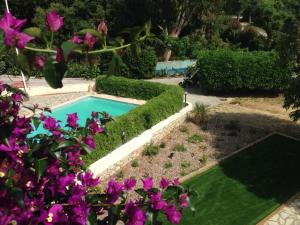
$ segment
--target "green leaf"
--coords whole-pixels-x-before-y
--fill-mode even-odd
[[[89,29],[84,29],[78,32],[79,35],[86,35],[84,34],[89,33],[93,36],[97,37],[101,39],[102,38],[102,34],[96,30],[95,29],[91,29],[87,28]]]
[[[13,187],[10,191],[11,195],[15,201],[16,201],[19,206],[23,208],[24,206],[24,200],[23,200],[24,198],[23,193],[21,189],[16,187]]]
[[[61,48],[63,52],[63,55],[66,62],[68,59],[69,54],[77,47],[77,44],[74,43],[69,41],[65,41],[67,42],[63,42],[63,45],[62,43]]]
[[[54,61],[50,56],[46,61],[44,71],[45,79],[49,85],[51,87],[55,89],[63,87],[62,80],[65,73],[67,69],[66,65],[63,63],[58,63]]]
[[[88,154],[90,154],[92,151],[92,149],[87,145],[83,143],[81,145],[84,151]]]
[[[70,140],[62,142],[56,147],[55,151],[56,150],[60,150],[58,149],[69,147],[75,144],[74,143],[74,142]]]
[[[47,158],[43,158],[45,159],[40,159],[35,162],[35,167],[38,177],[37,176],[38,180],[39,180],[44,173],[47,167]]]
[[[40,38],[42,37],[42,32],[40,28],[36,27],[30,27],[25,29],[24,28],[23,32],[33,37]]]
[[[24,73],[24,74],[29,75],[30,75],[30,67],[28,59],[23,53],[19,53],[16,57],[16,62],[19,67]]]
[[[39,118],[35,117],[33,117],[32,120],[32,122],[34,126],[35,130],[37,130],[41,122]]]

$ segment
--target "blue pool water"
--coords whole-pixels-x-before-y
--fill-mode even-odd
[[[86,119],[90,117],[92,112],[101,112],[105,111],[106,112],[113,117],[116,117],[126,113],[131,110],[137,107],[137,105],[110,100],[100,98],[91,96],[79,100],[62,106],[54,109],[53,108],[51,116],[61,121],[61,125],[62,129],[66,124],[67,114],[77,113],[79,119],[78,122],[79,125],[84,126],[86,121]],[[30,136],[34,136],[34,135],[43,133],[47,133],[47,131],[43,129],[42,125],[40,125],[37,131],[33,132]],[[49,113],[45,113],[45,115],[49,115]]]
[[[194,60],[178,60],[178,61],[160,62],[158,62],[156,68],[155,67],[156,74],[160,75],[164,75],[165,73],[169,76],[173,76],[172,75],[185,73],[187,71],[188,67],[195,65],[196,61]]]

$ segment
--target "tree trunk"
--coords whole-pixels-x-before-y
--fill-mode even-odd
[[[172,50],[170,49],[166,49],[163,55],[163,58],[165,62],[169,61],[171,57],[172,53]],[[180,33],[179,31],[178,33],[178,28],[174,28],[168,36],[174,38],[178,38],[178,37]]]

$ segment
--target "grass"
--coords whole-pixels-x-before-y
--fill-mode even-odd
[[[190,136],[187,141],[190,143],[199,143],[203,141],[204,139],[202,135],[198,134],[193,134],[195,135]]]
[[[131,162],[131,166],[135,168],[139,166],[139,161],[136,159],[135,159]]]
[[[165,170],[166,169],[170,169],[169,168],[173,167],[173,165],[171,161],[167,161],[164,165]]]
[[[152,144],[147,145],[143,151],[143,155],[146,156],[153,156],[157,155],[160,151],[160,147],[158,146],[156,146],[151,143]]]
[[[174,147],[174,151],[181,152],[186,152],[187,150],[187,148],[182,144],[176,144]]]
[[[268,215],[300,190],[300,181],[299,177],[300,165],[300,142],[278,135],[273,135],[265,140],[228,159],[200,175],[194,177],[183,184],[198,192],[198,197],[192,195],[192,201],[196,209],[196,214],[194,215],[189,211],[185,211],[181,225],[199,224],[204,225],[253,225],[257,223]],[[168,222],[163,223],[168,225]]]

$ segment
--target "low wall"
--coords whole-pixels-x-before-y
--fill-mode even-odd
[[[120,168],[134,159],[139,155],[140,155],[144,146],[152,142],[160,141],[164,136],[166,136],[175,128],[181,125],[186,119],[187,115],[193,108],[192,104],[188,102],[188,106],[184,108],[180,111],[157,124],[150,129],[147,130],[140,135],[121,146],[116,149],[104,157],[90,165],[89,168],[96,176],[101,176],[101,178],[106,178],[116,173]]]

